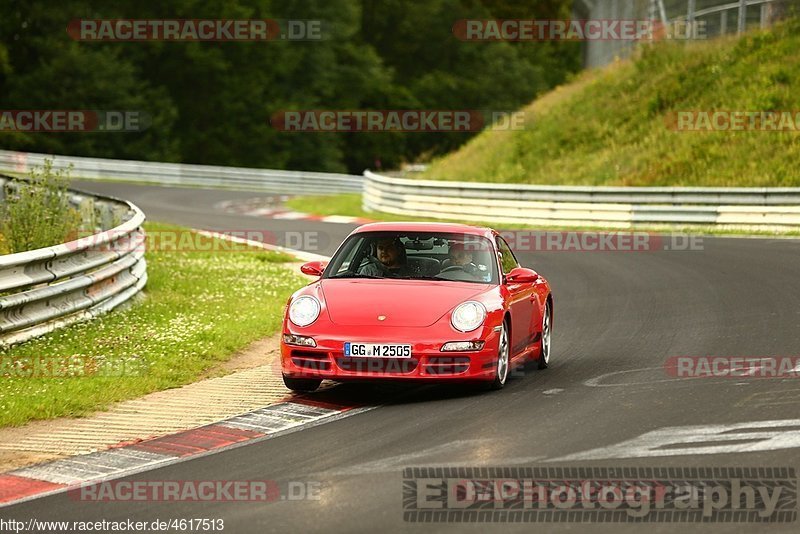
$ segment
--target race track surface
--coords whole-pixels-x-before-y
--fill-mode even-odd
[[[671,378],[664,368],[670,356],[796,356],[800,354],[800,240],[704,238],[701,250],[628,252],[546,251],[519,253],[520,262],[549,278],[556,297],[552,368],[518,373],[501,392],[483,392],[455,386],[398,387],[394,385],[340,385],[323,396],[380,407],[374,410],[288,435],[130,477],[139,480],[199,479],[301,481],[320,482],[321,500],[265,503],[81,503],[61,494],[0,510],[0,517],[64,520],[202,518],[224,518],[225,532],[279,532],[470,531],[576,531],[640,532],[642,524],[420,524],[403,521],[402,468],[416,466],[499,466],[800,467],[800,420],[800,391],[798,379]],[[329,255],[353,227],[349,225],[257,218],[225,213],[213,207],[220,201],[255,196],[250,193],[84,182],[78,187],[131,200],[144,210],[149,219],[217,230],[317,231],[326,234],[328,245],[314,253]],[[689,426],[687,435],[711,434],[711,438],[670,444],[653,439],[617,445],[662,428]],[[752,532],[759,526],[743,524],[696,525],[661,523],[645,527],[654,531]],[[720,440],[714,437],[737,431],[726,425],[771,421],[748,429],[754,439]],[[770,532],[796,531],[797,524],[771,525]]]

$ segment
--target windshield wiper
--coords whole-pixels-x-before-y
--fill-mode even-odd
[[[405,276],[403,277],[396,277],[396,279],[415,280],[440,281],[452,281],[452,279],[437,277],[439,276]]]
[[[413,280],[434,281],[441,281],[465,283],[489,283],[479,279],[475,280],[459,279],[448,278],[436,276],[416,276],[414,277],[401,277],[397,279]]]
[[[378,279],[382,279],[385,277],[381,276],[373,275],[357,273],[343,273],[341,274],[333,275],[328,278],[334,279],[343,278],[357,278]]]

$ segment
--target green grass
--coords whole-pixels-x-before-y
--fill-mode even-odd
[[[339,194],[327,196],[306,196],[292,197],[285,202],[286,206],[294,210],[321,216],[336,215],[354,216],[378,221],[395,222],[399,221],[416,222],[447,222],[494,228],[498,230],[526,229],[537,230],[569,230],[573,231],[584,230],[593,230],[605,232],[626,231],[588,225],[577,226],[541,225],[534,226],[522,224],[498,223],[478,221],[443,219],[416,217],[362,210],[361,194]],[[717,227],[696,225],[692,226],[666,225],[637,226],[634,231],[646,231],[659,233],[672,232],[681,234],[731,236],[772,236],[791,237],[800,236],[800,230],[775,232],[771,231],[723,229]]]
[[[369,212],[362,209],[362,196],[358,193],[342,193],[344,194],[313,196],[301,196],[289,198],[284,204],[288,208],[301,212],[324,216],[333,215],[342,215],[366,218],[381,221],[394,221],[398,220],[415,221],[424,221],[429,219],[409,217],[402,217],[380,212]]]
[[[78,324],[0,352],[4,372],[0,374],[0,426],[16,426],[32,420],[84,415],[115,402],[190,383],[254,341],[278,331],[282,318],[282,309],[289,295],[307,282],[279,264],[295,260],[284,254],[240,247],[238,251],[212,252],[147,252],[149,279],[143,299],[124,310],[117,310],[94,321]],[[92,361],[102,372],[64,378],[29,378],[8,372],[10,362],[38,357]],[[146,224],[147,231],[181,231],[186,229],[159,224]]]
[[[525,109],[527,127],[517,131],[487,131],[468,142],[461,150],[434,160],[427,171],[415,177],[428,179],[515,183],[660,186],[800,186],[800,132],[677,132],[667,127],[669,113],[684,110],[800,111],[800,21],[791,20],[767,31],[697,43],[666,42],[643,48],[636,59],[580,75],[576,80],[540,98]]]

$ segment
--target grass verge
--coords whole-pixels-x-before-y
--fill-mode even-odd
[[[327,196],[306,196],[292,197],[285,202],[286,206],[293,210],[320,216],[337,215],[351,216],[386,222],[406,221],[413,222],[449,222],[488,227],[500,230],[522,229],[541,230],[600,231],[605,232],[626,231],[587,225],[581,226],[531,225],[445,219],[427,218],[398,215],[381,212],[365,211],[362,207],[361,194],[340,194]],[[671,232],[696,235],[729,236],[796,237],[800,237],[800,231],[775,232],[763,230],[746,231],[731,229],[722,229],[711,226],[684,226],[663,225],[659,226],[638,226],[632,230],[659,233],[667,233]]]
[[[190,383],[255,340],[275,333],[280,327],[283,307],[289,295],[307,282],[280,264],[295,260],[285,254],[241,247],[234,251],[220,245],[224,252],[201,252],[147,251],[149,279],[143,300],[124,310],[117,310],[94,321],[74,325],[0,352],[0,426],[17,426],[32,420],[84,415],[116,402]],[[37,371],[37,363],[71,362],[67,373],[61,367],[59,373],[76,375],[54,377],[50,367]],[[152,232],[185,232],[181,227],[148,223],[145,230]]]

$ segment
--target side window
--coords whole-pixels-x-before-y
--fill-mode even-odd
[[[365,240],[362,238],[357,238],[344,252],[341,257],[339,264],[333,266],[336,270],[335,272],[331,271],[334,274],[340,274],[348,271],[353,272],[357,270],[358,266],[353,264],[354,261],[358,261],[363,259],[367,252],[365,250]]]
[[[498,249],[500,257],[500,261],[503,274],[508,274],[515,268],[519,266],[519,265],[510,248],[504,239],[498,236],[497,241]]]

